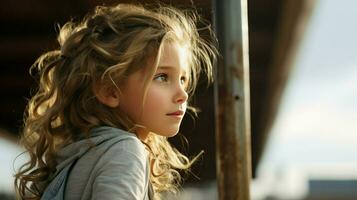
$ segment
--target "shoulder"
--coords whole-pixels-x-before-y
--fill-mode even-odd
[[[120,167],[133,167],[131,166],[139,167],[143,170],[145,170],[147,163],[148,158],[148,154],[144,144],[137,138],[135,134],[129,133],[124,131],[120,129],[103,127],[99,137],[106,138],[103,143],[97,145],[96,149],[100,152],[100,158],[97,164],[103,169],[107,169],[116,165]]]
[[[105,150],[105,154],[110,154],[114,153],[117,155],[129,154],[133,154],[140,157],[147,157],[147,152],[143,143],[138,139],[136,135],[117,128],[103,126],[97,128],[93,130],[93,134],[95,139],[94,143],[96,143],[97,149]]]
[[[124,155],[130,156],[130,155],[139,157],[140,158],[146,158],[147,156],[147,152],[145,148],[145,146],[137,137],[137,136],[131,133],[126,132],[120,129],[116,129],[113,131],[116,136],[106,141],[104,145],[106,149],[106,154],[113,154],[116,156],[114,157],[121,156],[126,156]]]
[[[133,159],[140,162],[146,162],[147,158],[147,152],[143,143],[137,138],[133,136],[128,136],[119,140],[113,139],[114,140],[108,143],[110,144],[107,144],[107,148],[103,156],[109,158],[107,159],[113,160],[120,159],[118,160],[127,159]],[[128,162],[128,160],[125,161]]]
[[[72,175],[69,180],[66,194],[73,198],[80,197],[90,197],[95,200],[114,199],[118,197],[122,199],[142,199],[146,192],[150,173],[148,158],[148,154],[144,144],[133,134],[117,129],[109,127],[97,129],[93,133],[92,142],[93,146],[79,159],[77,164],[74,166]]]
[[[143,199],[144,195],[146,194],[149,177],[148,157],[143,143],[135,136],[128,135],[120,138],[122,139],[112,138],[110,142],[106,143],[106,148],[95,167],[94,171],[96,171],[95,176],[95,180],[93,184],[93,199],[113,199],[113,197],[120,197],[124,199]]]

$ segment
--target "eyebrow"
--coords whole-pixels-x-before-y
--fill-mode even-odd
[[[158,66],[157,70],[158,69],[169,70],[174,70],[176,69],[172,66],[168,66],[164,65],[166,66]],[[183,74],[185,74],[186,76],[187,72],[185,69],[183,69],[181,70],[183,70]]]

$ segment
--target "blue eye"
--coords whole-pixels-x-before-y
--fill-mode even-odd
[[[154,80],[157,80],[162,82],[166,82],[168,78],[167,74],[160,74],[156,76],[155,75]]]

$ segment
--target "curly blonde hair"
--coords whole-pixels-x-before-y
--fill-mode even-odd
[[[57,165],[56,160],[57,153],[61,146],[72,143],[78,138],[84,136],[89,137],[89,132],[92,128],[103,125],[115,127],[134,132],[136,124],[124,113],[115,112],[113,108],[108,107],[100,103],[93,92],[93,84],[98,82],[107,87],[116,87],[122,80],[157,58],[161,47],[164,42],[174,42],[185,47],[189,55],[189,82],[187,91],[190,96],[194,93],[200,73],[205,75],[212,82],[212,65],[217,53],[213,43],[200,37],[196,24],[200,19],[194,10],[183,11],[167,6],[160,6],[149,8],[141,5],[125,4],[120,4],[112,7],[99,6],[79,23],[67,22],[60,30],[58,38],[60,49],[48,52],[39,57],[31,68],[31,73],[37,73],[39,80],[39,87],[37,92],[30,100],[28,104],[21,141],[30,156],[30,160],[21,167],[15,176],[15,187],[20,199],[40,199],[43,192],[43,186],[48,184],[50,175],[54,173]],[[181,181],[180,175],[177,170],[188,170],[194,160],[189,159],[171,146],[166,137],[150,133],[145,143],[150,151],[151,171],[150,177],[155,193],[159,194],[164,191],[176,191]],[[158,66],[153,66],[145,79],[147,86]],[[191,111],[195,112],[194,107],[189,107]],[[209,26],[205,29],[212,33]],[[160,195],[155,196],[159,199]]]

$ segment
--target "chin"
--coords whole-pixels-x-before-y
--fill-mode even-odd
[[[177,134],[179,130],[178,129],[176,130],[160,131],[154,132],[155,134],[166,137],[174,137],[176,134],[177,136]]]
[[[178,131],[175,132],[166,136],[167,137],[173,137],[177,135]]]

